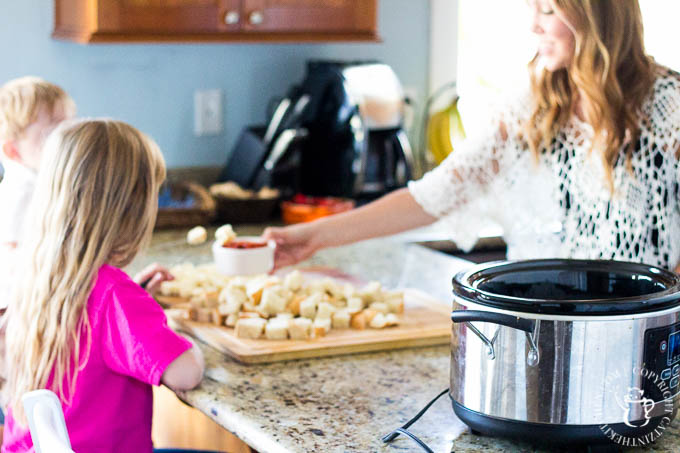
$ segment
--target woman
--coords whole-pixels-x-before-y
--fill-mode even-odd
[[[467,141],[441,164],[418,181],[354,211],[307,224],[268,229],[264,235],[277,241],[277,268],[303,260],[320,249],[399,232],[446,219],[455,242],[469,246],[474,242],[481,215],[499,220],[505,229],[509,258],[559,257],[637,261],[674,269],[680,262],[680,213],[678,201],[678,152],[680,148],[680,75],[655,63],[644,51],[641,15],[637,0],[533,0],[529,2],[533,16],[532,29],[539,41],[536,57],[529,64],[530,90],[492,115],[487,132]]]

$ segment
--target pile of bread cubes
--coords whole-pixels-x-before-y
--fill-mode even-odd
[[[403,292],[384,290],[379,282],[373,281],[361,288],[330,278],[315,278],[295,270],[284,276],[267,275],[224,277],[210,264],[198,266],[184,264],[170,269],[176,279],[162,283],[161,292],[164,296],[176,296],[188,299],[183,315],[186,319],[234,328],[237,337],[250,339],[291,340],[309,340],[325,336],[333,329],[380,329],[398,325],[404,309]]]

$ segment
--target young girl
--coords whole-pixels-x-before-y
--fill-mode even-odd
[[[452,237],[461,247],[474,245],[483,218],[492,218],[503,225],[510,259],[551,257],[637,261],[680,271],[680,203],[678,197],[680,178],[680,74],[658,65],[645,53],[641,14],[637,0],[529,0],[533,31],[538,41],[537,54],[529,65],[529,88],[489,117],[487,131],[466,139],[462,146],[422,179],[359,209],[304,224],[269,229],[264,236],[277,242],[276,268],[307,258],[320,249],[404,231],[445,219]]]
[[[31,228],[21,251],[22,260],[17,271],[17,287],[8,309],[7,342],[8,381],[7,392],[9,402],[2,452],[34,452],[21,400],[23,394],[34,389],[47,388],[56,392],[61,400],[73,449],[79,452],[151,452],[152,385],[164,384],[175,390],[194,388],[202,379],[203,361],[199,348],[169,329],[164,313],[153,299],[121,270],[150,239],[157,211],[157,193],[165,175],[164,161],[156,144],[131,126],[112,120],[88,120],[61,124],[48,138],[29,217]]]

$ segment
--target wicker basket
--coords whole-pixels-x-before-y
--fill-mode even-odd
[[[183,208],[160,208],[158,213],[155,227],[159,229],[166,228],[172,228],[189,227],[208,224],[215,218],[216,210],[216,203],[205,187],[193,182],[180,182],[172,185],[171,190],[173,194],[173,198],[183,199],[189,194],[194,195],[195,203],[191,207]]]

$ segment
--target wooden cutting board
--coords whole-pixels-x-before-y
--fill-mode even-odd
[[[282,341],[262,339],[256,340],[237,338],[233,328],[191,321],[182,318],[182,310],[170,308],[166,311],[170,325],[177,330],[183,331],[241,362],[247,364],[266,363],[297,359],[323,357],[363,352],[448,344],[451,332],[450,307],[420,291],[407,288],[404,292],[404,313],[400,315],[401,325],[392,328],[359,330],[351,329],[333,329],[324,337],[307,341],[282,340]]]

